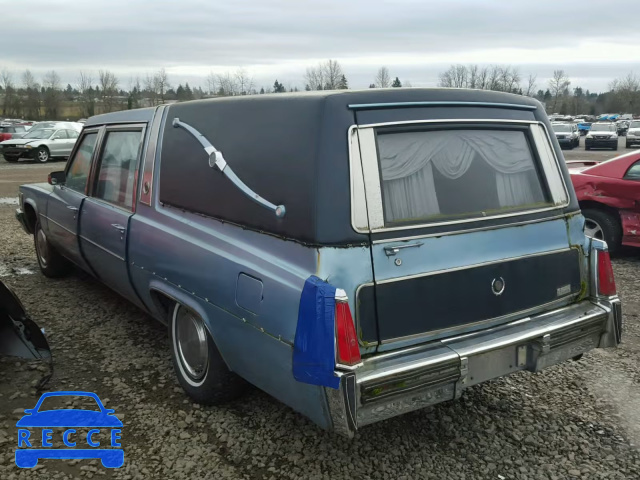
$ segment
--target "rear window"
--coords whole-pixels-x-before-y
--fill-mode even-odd
[[[547,207],[552,204],[546,187],[543,183],[526,132],[521,130],[475,129],[456,129],[395,132],[391,133],[379,132],[377,136],[382,188],[384,219],[387,226],[410,223],[423,223],[468,218],[493,216],[509,212]]]

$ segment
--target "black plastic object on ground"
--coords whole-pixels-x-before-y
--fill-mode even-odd
[[[46,338],[36,323],[30,319],[21,303],[13,291],[0,280],[0,356],[14,356],[29,359],[44,360],[49,366],[49,371],[39,382],[36,386],[37,390],[43,388],[52,376],[53,370],[52,355]]]

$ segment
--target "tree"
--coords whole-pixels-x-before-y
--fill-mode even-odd
[[[15,112],[15,105],[17,97],[17,94],[13,78],[13,75],[8,69],[4,68],[0,73],[0,84],[2,87],[4,94],[3,107],[2,111],[4,116],[10,115]]]
[[[348,82],[345,75],[343,74],[337,87],[339,89],[348,89]]]
[[[338,89],[341,84],[344,74],[338,61],[332,59],[319,63],[317,67],[306,68],[305,79],[306,84],[305,89],[312,90],[329,90]]]
[[[50,70],[43,78],[43,86],[44,92],[43,101],[45,110],[45,114],[48,119],[58,119],[60,114],[62,96],[60,78],[55,70]]]
[[[216,93],[216,84],[217,76],[212,72],[210,72],[208,76],[206,78],[207,90],[208,95],[212,95]]]
[[[250,94],[253,89],[254,83],[253,79],[247,72],[244,68],[239,68],[235,74],[236,84],[238,88],[238,93],[241,95],[245,95]]]
[[[85,117],[89,117],[95,115],[95,92],[92,86],[93,82],[93,79],[90,73],[81,71],[78,79],[77,88],[80,94],[81,114]]]
[[[527,86],[523,94],[530,97],[534,96],[536,87],[536,82],[537,76],[534,74],[529,74],[527,81]]]
[[[235,77],[231,76],[230,72],[226,72],[223,74],[218,74],[216,78],[216,82],[218,87],[217,95],[224,96],[231,96],[237,94],[238,88]]]
[[[399,88],[402,87],[402,84],[398,77],[396,77],[393,82],[391,86],[395,88]]]
[[[118,88],[119,81],[115,74],[107,70],[99,70],[99,82],[101,89],[101,96],[104,112],[110,112],[114,110],[117,102]]]
[[[40,120],[40,86],[36,81],[32,73],[27,68],[22,76],[22,81],[26,95],[24,103],[24,114],[29,119],[36,120]]]
[[[376,88],[376,85],[373,83],[372,82],[369,86],[369,88]]]
[[[278,82],[277,78],[274,83],[273,90],[274,93],[282,93],[286,91],[286,90],[283,84]]]
[[[386,88],[390,87],[391,83],[388,67],[383,66],[378,69],[375,79],[375,84],[377,88]]]
[[[569,79],[566,75],[564,70],[554,70],[553,76],[549,81],[549,89],[553,98],[553,105],[552,109],[554,113],[558,105],[558,101],[560,97],[565,95],[567,90],[571,83]]]
[[[264,86],[263,88],[262,86],[259,93],[261,94],[265,94]],[[277,83],[277,80],[276,81]]]

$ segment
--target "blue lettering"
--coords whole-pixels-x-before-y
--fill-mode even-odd
[[[69,442],[69,436],[71,433],[75,433],[77,431],[74,429],[69,429],[64,432],[63,436],[63,440],[64,444],[68,447],[75,447],[77,443],[73,442]]]
[[[19,429],[18,432],[18,447],[22,447],[26,445],[28,447],[32,447],[31,443],[29,441],[30,436],[31,432],[29,430],[25,429]]]
[[[87,434],[87,444],[92,447],[99,447],[101,443],[97,442],[92,441],[92,435],[96,433],[100,433],[100,429],[91,429]]]
[[[116,440],[120,440],[121,436],[120,437],[121,430],[119,429],[112,429],[111,432],[111,447],[121,447],[121,443]]]
[[[52,429],[43,429],[42,432],[42,447],[51,447],[53,446],[51,442],[50,441],[52,438]]]

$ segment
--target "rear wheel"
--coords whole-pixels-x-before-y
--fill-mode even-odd
[[[199,404],[212,405],[221,404],[238,398],[246,388],[246,382],[240,377],[228,369],[206,327],[202,318],[196,313],[180,304],[175,305],[170,324],[170,337],[173,363],[179,382],[188,395]]]
[[[49,278],[57,278],[63,276],[69,272],[71,266],[69,262],[57,252],[53,246],[49,243],[45,233],[42,229],[39,220],[35,224],[34,239],[36,254],[39,266],[42,273]]]
[[[610,252],[615,252],[621,245],[622,232],[619,220],[608,212],[602,210],[586,208],[582,210],[585,220],[585,232],[587,235],[597,239],[606,241]]]

